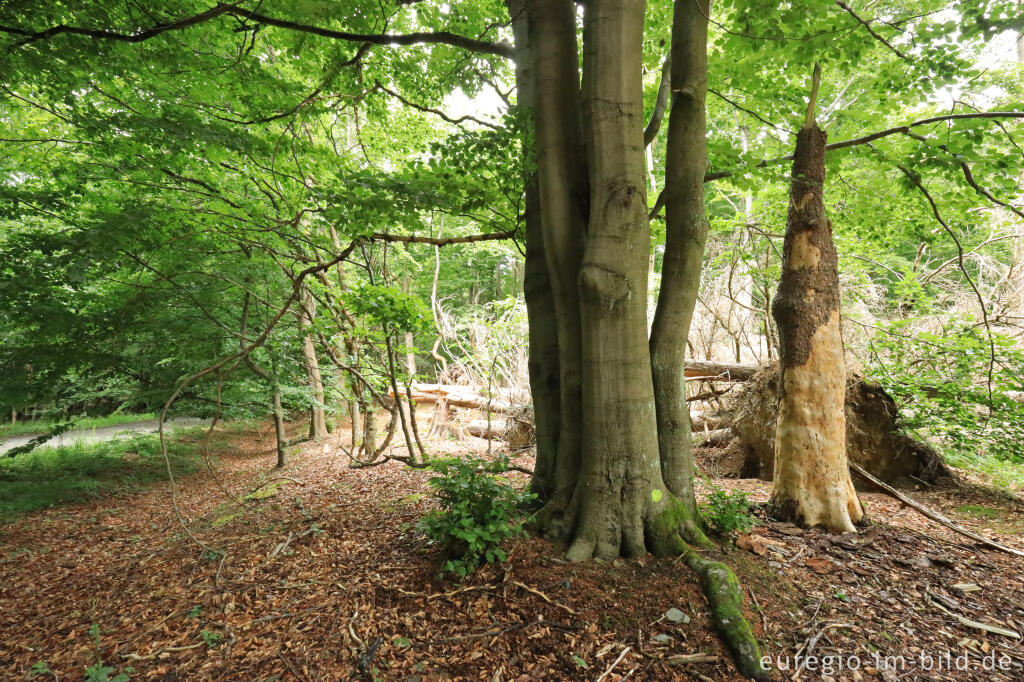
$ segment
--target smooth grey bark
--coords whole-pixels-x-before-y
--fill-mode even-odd
[[[697,523],[697,510],[693,487],[694,468],[684,374],[686,345],[697,295],[708,225],[704,200],[703,178],[706,168],[706,120],[708,0],[675,3],[673,22],[671,80],[672,102],[668,124],[665,181],[666,241],[660,290],[650,337],[651,367],[657,413],[657,428],[662,475],[668,488],[683,504],[692,517],[687,533],[692,540],[701,540],[702,534]]]
[[[581,341],[580,313],[577,289],[589,192],[580,119],[578,53],[576,37],[576,18],[573,3],[541,0],[527,0],[529,42],[523,59],[529,59],[535,80],[534,133],[540,204],[540,219],[543,247],[556,318],[559,379],[559,422],[558,447],[550,480],[551,496],[541,515],[542,523],[551,537],[568,538],[572,527],[571,499],[578,477],[583,436]]]
[[[312,297],[305,288],[300,295],[300,312],[299,323],[303,333],[303,357],[310,389],[313,399],[310,410],[309,438],[319,440],[328,437],[325,408],[325,395],[319,363],[311,330],[315,307]]]
[[[644,3],[627,0],[594,0],[588,3],[584,19],[583,88],[582,100],[591,188],[589,220],[579,282],[583,361],[584,454],[577,493],[580,514],[567,556],[570,560],[643,555],[649,550],[657,554],[684,552],[679,513],[686,508],[666,490],[658,456],[657,421],[647,333],[647,272],[650,237],[645,185],[641,64]]]
[[[533,124],[524,124],[523,142],[525,186],[525,266],[523,286],[528,319],[528,365],[536,438],[536,456],[531,488],[542,504],[550,500],[556,488],[556,472],[560,427],[560,388],[558,332],[556,313],[544,248],[539,187],[535,153],[532,144]],[[531,123],[536,99],[532,58],[517,59],[516,68],[517,99],[523,118]],[[507,0],[518,53],[532,54],[533,49],[525,0]]]

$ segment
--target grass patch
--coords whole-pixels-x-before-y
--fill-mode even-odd
[[[155,413],[148,412],[139,414],[113,414],[103,417],[86,417],[75,421],[73,429],[78,430],[97,428],[158,418]],[[36,421],[21,422],[14,424],[8,423],[0,425],[0,438],[19,435],[44,433],[59,424],[62,420],[34,420]]]
[[[160,451],[159,439],[154,433],[98,443],[76,444],[58,448],[40,448],[30,453],[11,458],[0,456],[0,523],[8,523],[25,512],[141,489],[147,484],[166,478],[166,466]],[[173,471],[178,475],[194,471],[201,462],[198,444],[177,431],[168,441],[168,452]]]
[[[958,507],[958,511],[963,514],[977,518],[990,520],[1001,519],[1006,515],[1006,510],[978,505],[964,505]]]
[[[991,485],[996,488],[1019,494],[1024,491],[1024,463],[1018,462],[991,454],[964,454],[950,448],[943,451],[943,457],[946,463],[958,469],[980,475]]]

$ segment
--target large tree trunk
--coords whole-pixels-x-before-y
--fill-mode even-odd
[[[542,502],[549,501],[556,488],[556,467],[559,439],[559,421],[561,409],[558,331],[555,307],[545,253],[541,220],[540,193],[536,169],[536,158],[528,135],[524,135],[523,144],[526,157],[525,200],[525,229],[526,233],[524,291],[528,320],[529,344],[529,375],[536,434],[536,457],[531,488]],[[517,98],[524,117],[532,117],[536,99],[534,83],[534,65],[530,59],[519,59],[516,65]],[[531,52],[530,24],[525,0],[509,0],[508,9],[512,18],[516,44]]]
[[[846,373],[841,332],[837,255],[823,201],[826,135],[814,121],[814,108],[819,74],[817,70],[806,120],[798,134],[794,160],[780,284],[772,308],[779,335],[782,376],[775,444],[776,451],[772,501],[782,516],[809,527],[820,525],[842,532],[852,532],[863,513],[849,473],[846,448],[846,428],[844,408]]]
[[[584,161],[579,102],[578,52],[576,38],[576,18],[573,3],[529,0],[528,7],[530,63],[535,77],[534,135],[539,184],[542,242],[556,318],[559,382],[559,427],[557,452],[553,466],[543,473],[548,478],[538,486],[551,492],[541,518],[553,537],[567,537],[572,515],[566,515],[578,477],[583,436],[581,340],[580,312],[577,288],[588,199],[587,175]],[[531,276],[528,289],[538,284]]]
[[[704,203],[704,176],[706,168],[706,144],[705,101],[707,85],[707,32],[709,0],[695,0],[675,4],[671,53],[671,91],[673,95],[667,139],[665,186],[666,242],[660,291],[650,337],[651,367],[654,386],[661,467],[666,486],[683,504],[690,517],[688,537],[702,540],[695,522],[697,511],[693,488],[694,467],[684,373],[686,344],[700,280],[701,267],[708,226]]]
[[[310,439],[322,439],[328,436],[326,424],[325,403],[325,395],[318,358],[316,352],[314,340],[310,330],[315,312],[313,298],[304,288],[301,294],[300,326],[304,333],[303,342],[303,357],[313,401],[310,408],[310,418],[309,435]]]
[[[647,335],[647,270],[650,238],[645,189],[641,61],[644,3],[625,0],[596,0],[588,4],[584,20],[584,72],[582,105],[586,124],[591,210],[579,283],[583,363],[584,454],[577,490],[579,516],[567,557],[572,560],[643,555],[650,549],[659,555],[686,549],[678,533],[678,512],[686,507],[667,492],[658,457],[657,421]]]

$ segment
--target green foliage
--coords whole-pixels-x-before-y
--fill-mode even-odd
[[[434,459],[429,466],[435,474],[428,482],[441,508],[428,514],[418,522],[417,528],[445,548],[445,561],[442,571],[464,577],[484,562],[503,562],[507,557],[501,545],[504,541],[524,534],[520,508],[536,497],[531,493],[521,492],[497,477],[508,468],[503,461],[489,461],[477,458]]]
[[[119,673],[111,677],[111,674],[116,673],[116,668],[104,665],[102,660],[85,669],[85,682],[129,682],[130,678],[126,673]]]
[[[988,475],[1001,485],[1024,483],[1024,405],[1018,399],[1024,387],[1024,353],[1012,338],[994,332],[991,346],[984,326],[967,319],[949,322],[940,332],[911,332],[909,322],[893,322],[871,343],[876,363],[872,375],[895,399],[902,409],[901,424],[911,433],[938,447],[946,460],[954,466]]]
[[[166,466],[160,451],[158,436],[146,435],[89,444],[78,444],[57,448],[40,448],[31,453],[12,458],[0,457],[0,523],[6,523],[25,512],[138,489],[143,485],[166,478]],[[195,470],[200,462],[198,452],[192,442],[173,436],[168,442],[168,454],[175,474],[183,474]]]
[[[112,677],[110,675],[116,672],[116,668],[104,664],[101,654],[101,631],[99,623],[93,623],[90,627],[88,633],[92,640],[95,648],[96,658],[96,663],[86,668],[84,675],[85,682],[129,682],[130,679],[127,673],[134,671],[130,668],[125,668],[125,672],[118,673]]]
[[[38,661],[31,666],[29,673],[29,677],[34,678],[41,675],[52,675],[54,674],[52,670],[49,666],[48,662],[44,661]]]
[[[200,635],[205,644],[210,648],[216,648],[222,644],[223,640],[223,635],[209,630],[201,630]]]
[[[750,512],[751,503],[748,494],[742,491],[736,491],[729,493],[718,487],[714,487],[707,499],[701,506],[702,517],[717,531],[724,534],[735,532],[745,533],[750,531],[757,522]]]
[[[417,332],[427,330],[432,322],[432,316],[428,308],[417,297],[402,293],[397,287],[381,286],[365,284],[344,297],[352,312],[365,316],[377,324],[385,324],[391,328]]]

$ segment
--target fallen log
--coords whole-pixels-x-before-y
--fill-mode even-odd
[[[917,511],[927,518],[959,534],[963,535],[984,545],[1020,557],[1024,557],[1024,551],[1019,550],[1002,545],[958,525],[942,514],[917,502],[873,476],[855,462],[849,462],[850,469],[901,502]]]
[[[504,419],[494,419],[490,420],[472,420],[466,427],[466,431],[474,436],[487,439],[503,439],[506,427],[506,423]]]
[[[710,431],[693,431],[692,436],[696,444],[704,446],[720,446],[728,443],[734,439],[735,435],[731,428],[723,428]]]
[[[450,406],[488,411],[494,413],[507,413],[513,406],[510,400],[499,397],[488,398],[484,396],[467,392],[445,391],[422,391],[419,386],[414,384],[412,393],[403,387],[400,391],[404,397],[410,397],[418,403],[435,403],[443,400]],[[388,397],[394,397],[393,391],[389,390]]]
[[[932,483],[949,473],[938,453],[904,433],[900,427],[900,412],[893,398],[879,385],[850,375],[845,402],[847,460],[861,466],[883,481],[901,488],[912,487],[919,482]],[[744,452],[743,464],[739,470],[731,473],[742,478],[756,478],[772,482],[774,476],[776,423],[779,406],[780,370],[775,366],[763,370],[742,385],[731,398],[729,408],[732,418],[732,426],[738,436]],[[853,481],[859,489],[869,489],[865,478]]]
[[[705,361],[690,360],[685,363],[684,376],[689,379],[697,379],[719,381],[745,381],[761,370],[761,366]]]

